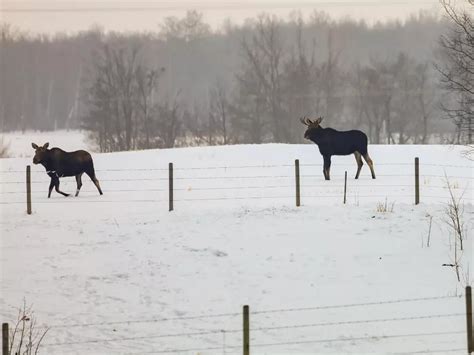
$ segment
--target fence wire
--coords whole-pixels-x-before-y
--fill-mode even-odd
[[[423,333],[402,334],[388,335],[383,334],[375,336],[353,337],[334,338],[309,340],[301,341],[265,343],[252,343],[251,348],[259,348],[281,346],[286,346],[303,345],[323,343],[353,342],[358,341],[371,341],[385,339],[395,339],[415,337],[426,337],[448,335],[462,334],[466,332],[460,330],[460,331],[429,332]],[[191,348],[150,350],[148,351],[142,351],[138,353],[129,353],[129,355],[142,354],[180,353],[196,351],[222,350],[223,346],[219,347],[211,347]],[[241,349],[243,345],[226,345],[225,349]],[[441,352],[444,350],[439,350],[436,352]],[[414,353],[413,351],[408,353]]]
[[[343,308],[364,307],[368,306],[381,305],[401,303],[416,302],[425,301],[432,301],[444,299],[450,299],[459,298],[462,296],[455,296],[449,295],[447,296],[436,296],[428,297],[410,298],[390,300],[378,301],[361,303],[357,303],[334,305],[318,306],[314,307],[292,308],[273,309],[269,310],[257,311],[252,311],[249,313],[254,315],[261,314],[277,313],[288,312],[302,312],[318,310],[335,309]]]

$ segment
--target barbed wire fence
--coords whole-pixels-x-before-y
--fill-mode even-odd
[[[449,164],[420,164],[417,157],[414,163],[382,163],[377,166],[390,168],[389,173],[377,174],[377,179],[398,178],[398,183],[378,183],[359,181],[347,183],[347,172],[332,174],[332,178],[340,185],[329,185],[318,180],[322,175],[311,173],[321,166],[317,164],[301,164],[298,159],[292,164],[243,165],[239,166],[223,165],[207,167],[176,167],[171,162],[168,168],[149,168],[97,169],[98,173],[105,175],[100,181],[109,184],[106,194],[114,198],[99,198],[75,199],[73,203],[151,203],[162,204],[167,201],[169,211],[175,210],[175,203],[182,203],[212,201],[232,201],[279,200],[298,207],[312,199],[348,201],[358,205],[361,199],[374,198],[401,198],[419,204],[421,200],[430,201],[447,197],[448,187],[446,183],[447,178],[463,181],[465,190],[472,186],[473,176],[462,176],[457,169],[472,169],[472,166]],[[44,174],[36,174],[33,180],[27,168],[26,189],[22,189],[26,182],[20,177],[26,171],[14,170],[0,170],[2,184],[0,205],[25,204],[24,197],[27,193],[27,211],[31,212],[31,204],[54,204],[63,203],[65,199],[44,199],[46,193],[33,188],[49,182]],[[455,169],[455,173],[442,175],[437,171],[441,169]],[[136,198],[122,198],[124,193],[134,193],[142,197]],[[84,188],[80,193],[94,193],[92,188]],[[353,167],[355,164],[337,164],[338,168],[343,167]],[[239,173],[249,169],[253,171],[252,175]],[[463,198],[473,199],[469,194]],[[454,188],[460,188],[459,184],[454,184]],[[72,182],[65,182],[67,187]],[[260,174],[254,173],[261,170]]]
[[[80,323],[63,323],[39,326],[50,331],[47,336],[65,340],[53,342],[45,342],[41,344],[41,351],[63,353],[85,351],[91,347],[103,346],[106,352],[113,350],[129,354],[147,354],[205,352],[220,352],[227,354],[243,351],[243,355],[250,355],[250,349],[274,349],[281,352],[304,347],[305,351],[313,351],[319,345],[349,344],[355,352],[364,342],[377,341],[379,347],[388,347],[391,340],[399,341],[410,338],[421,339],[426,347],[391,353],[401,354],[459,352],[473,352],[472,303],[471,287],[467,286],[465,292],[465,296],[435,296],[319,306],[312,307],[272,309],[251,311],[248,305],[243,306],[242,312],[211,314],[205,314],[164,318],[143,318],[115,321]],[[382,317],[365,317],[361,319],[346,319],[355,308],[368,315],[374,313],[374,307],[384,308],[395,305],[407,308],[409,303],[422,304],[444,302],[452,300],[459,311]],[[288,324],[283,315],[303,313],[308,318],[321,317],[320,312],[340,310],[343,320]],[[410,324],[415,324],[414,329],[425,328],[419,321],[429,321],[431,325],[438,325],[442,319],[455,319],[457,324],[466,324],[466,326],[447,330],[440,327],[430,327],[430,331],[408,331]],[[116,332],[119,326],[123,326],[127,333],[140,335],[84,338],[84,329],[88,328],[98,334],[104,327]],[[363,326],[400,323],[407,330],[402,333],[384,328],[373,335],[367,327],[362,335],[358,335],[357,327]],[[167,332],[163,323],[179,322],[181,329],[190,327],[188,322],[199,322],[199,326],[189,331]],[[9,348],[9,323],[3,323],[3,349]],[[241,326],[232,328],[216,327],[216,322],[227,319],[227,324],[238,324],[240,318]],[[346,335],[314,338],[315,335],[328,328],[332,328],[330,334],[344,334]],[[432,339],[448,343],[456,348],[438,348]],[[147,335],[142,335],[140,329],[134,331],[133,326],[147,324]],[[309,334],[296,336],[296,330],[307,330]],[[173,344],[184,344],[179,347],[169,346],[169,339],[174,339]],[[210,328],[203,328],[205,320],[212,322]],[[465,312],[460,311],[465,298]],[[195,345],[202,343],[213,344],[205,346]],[[12,355],[4,351],[1,355]],[[397,346],[399,350],[407,346]],[[138,348],[142,349],[138,352],[132,352]],[[340,328],[346,325],[353,328]],[[229,338],[233,339],[231,343],[227,343]],[[439,305],[430,308],[441,308]],[[292,340],[284,340],[290,336]],[[269,341],[265,339],[279,339]],[[456,340],[451,339],[456,335]]]

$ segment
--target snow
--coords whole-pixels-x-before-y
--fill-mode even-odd
[[[142,354],[146,353],[231,354],[242,353],[242,305],[250,305],[251,354],[275,354],[410,353],[421,351],[465,354],[466,330],[464,295],[468,266],[472,265],[473,165],[463,154],[465,148],[448,146],[369,146],[369,152],[375,164],[377,179],[373,181],[365,164],[359,180],[353,180],[356,168],[354,157],[333,157],[330,181],[323,181],[321,157],[315,145],[272,144],[170,149],[92,155],[104,195],[100,196],[91,181],[83,177],[84,186],[79,196],[65,198],[55,192],[47,199],[48,179],[41,166],[32,166],[33,215],[26,215],[24,166],[31,163],[33,150],[23,158],[0,159],[1,257],[0,319],[12,322],[23,299],[33,304],[38,322],[51,327],[44,341],[42,354]],[[452,268],[441,265],[452,262],[453,241],[444,216],[448,196],[445,174],[457,197],[463,195],[467,240],[462,258],[463,278],[459,283]],[[414,205],[414,157],[420,157],[421,205]],[[295,207],[294,159],[300,159],[302,207]],[[168,162],[174,163],[174,211],[168,212]],[[75,178],[62,178],[61,190],[74,193]],[[348,170],[348,203],[343,205],[344,173]],[[393,212],[377,212],[378,203],[393,205]],[[427,248],[430,217],[433,223]]]

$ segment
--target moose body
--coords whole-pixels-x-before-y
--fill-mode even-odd
[[[347,155],[354,154],[358,167],[355,179],[358,179],[363,163],[362,156],[369,166],[373,179],[375,179],[375,174],[372,161],[368,153],[368,139],[365,133],[358,130],[340,131],[330,128],[322,128],[320,124],[323,118],[321,117],[314,121],[307,118],[301,119],[302,123],[308,126],[304,136],[305,138],[310,140],[317,144],[324,161],[323,173],[326,180],[330,179],[331,156],[336,155]]]
[[[81,150],[70,152],[66,152],[59,148],[47,149],[50,143],[47,143],[41,147],[32,142],[32,147],[35,149],[36,153],[33,159],[33,164],[42,164],[45,168],[48,175],[51,179],[49,187],[48,198],[50,198],[53,187],[55,188],[57,192],[65,196],[69,196],[70,195],[59,190],[59,178],[61,177],[76,176],[77,188],[75,196],[78,196],[82,183],[81,177],[83,173],[87,174],[93,182],[101,195],[103,194],[95,174],[92,157],[87,151]]]

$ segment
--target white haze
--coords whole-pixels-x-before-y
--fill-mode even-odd
[[[204,20],[214,29],[218,29],[229,20],[235,24],[240,24],[247,19],[263,12],[275,15],[282,18],[287,18],[295,11],[299,12],[306,18],[316,11],[326,13],[332,18],[338,20],[349,17],[358,20],[363,20],[370,24],[398,19],[402,20],[421,11],[436,13],[440,13],[440,3],[436,0],[400,1],[373,0],[365,1],[360,0],[330,1],[317,0],[297,1],[280,0],[228,1],[209,0],[205,1],[192,1],[188,0],[135,2],[127,1],[118,2],[109,0],[72,2],[68,1],[26,1],[10,0],[4,2],[0,14],[0,22],[5,22],[34,33],[52,33],[63,32],[70,33],[88,29],[93,26],[98,26],[107,31],[156,31],[165,18],[173,16],[182,18],[188,10],[197,10],[203,14]]]

